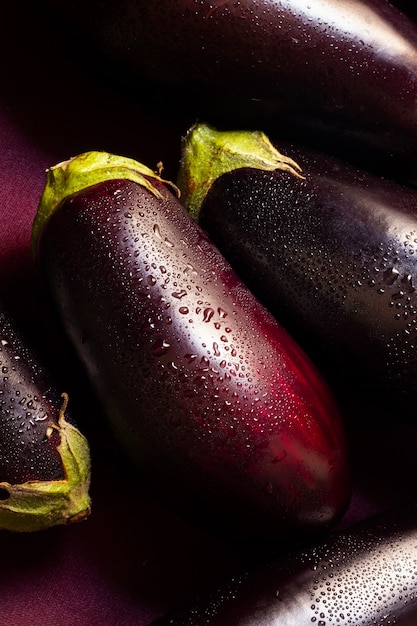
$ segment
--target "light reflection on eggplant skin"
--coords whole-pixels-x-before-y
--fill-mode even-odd
[[[329,537],[322,543],[285,556],[274,564],[251,572],[244,572],[233,578],[209,596],[197,602],[186,610],[156,622],[155,626],[230,626],[361,626],[415,626],[417,619],[416,597],[417,591],[417,542],[416,507],[410,506],[369,519],[354,526],[342,533]]]
[[[365,3],[354,0],[348,0],[340,4],[326,0],[312,1],[307,3],[303,0],[291,0],[291,2],[278,3],[287,5],[288,10],[299,16],[304,21],[306,17],[310,25],[316,30],[325,30],[332,29],[331,39],[337,42],[347,37],[351,38],[351,43],[355,40],[360,47],[365,45],[378,51],[378,55],[384,55],[388,59],[393,56],[401,56],[417,62],[417,51],[407,38],[386,19],[373,8]],[[382,49],[380,44],[382,40],[385,44]]]

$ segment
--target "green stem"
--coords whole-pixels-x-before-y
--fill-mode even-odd
[[[65,411],[68,399],[67,395],[63,394],[63,404],[59,413],[58,424],[51,423],[51,430],[58,430],[60,437],[60,443],[58,449],[61,458],[65,476],[62,480],[40,481],[30,481],[20,484],[11,484],[7,482],[0,482],[0,491],[8,496],[0,501],[0,529],[13,531],[30,532],[42,530],[50,527],[79,521],[89,516],[91,505],[89,493],[90,481],[90,454],[88,442],[78,429],[68,422],[65,418]]]
[[[56,209],[66,198],[95,184],[109,180],[122,179],[127,179],[140,184],[157,196],[161,197],[160,193],[152,184],[149,179],[153,179],[167,183],[156,173],[141,163],[129,158],[111,154],[105,152],[89,151],[81,154],[66,161],[59,163],[46,171],[46,181],[32,228],[32,248],[35,255],[39,236],[46,222]]]
[[[181,164],[178,179],[178,186],[181,192],[182,203],[197,221],[201,206],[210,188],[216,179],[226,173],[239,168],[248,167],[272,171],[279,169],[289,172],[299,178],[303,178],[300,166],[290,158],[280,153],[272,144],[266,135],[259,131],[219,131],[205,124],[201,123],[191,128],[183,140]]]

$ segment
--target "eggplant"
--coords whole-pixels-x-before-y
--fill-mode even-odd
[[[417,622],[417,508],[414,503],[399,509],[385,511],[361,521],[338,533],[334,532],[321,542],[290,553],[269,564],[240,572],[214,590],[191,603],[188,607],[156,620],[152,626],[312,626],[330,626],[334,624],[341,626],[414,626]]]
[[[415,2],[412,0],[392,0],[392,4],[414,20],[417,20],[417,8]]]
[[[89,517],[91,505],[89,493],[90,479],[90,453],[88,441],[79,430],[67,410],[69,398],[66,392],[59,393],[50,373],[45,368],[8,311],[2,306],[0,312],[0,365],[1,369],[0,390],[0,529],[24,532],[38,531],[52,526],[80,521]]]
[[[360,390],[397,410],[393,413],[416,422],[417,373],[417,192],[352,167],[334,158],[293,145],[280,142],[273,144],[263,132],[219,131],[205,124],[197,124],[185,135],[178,181],[184,204],[250,289],[281,322],[316,363],[335,390],[352,392]],[[297,166],[289,169],[284,158],[291,158]]]
[[[342,515],[350,498],[350,471],[343,424],[329,388],[305,354],[245,287],[178,200],[175,188],[146,166],[134,160],[104,152],[87,152],[49,169],[33,228],[33,246],[39,270],[60,321],[83,365],[114,435],[138,479],[152,486],[171,506],[203,529],[236,541],[296,541],[302,536],[324,531]]]
[[[206,119],[213,125],[227,128],[237,125],[255,128],[262,126],[269,134],[286,135],[288,140],[321,148],[359,166],[416,183],[417,129],[417,24],[386,0],[322,0],[311,2],[296,0],[187,0],[156,2],[145,0],[68,0],[44,0],[43,6],[55,28],[68,33],[73,50],[75,40],[84,41],[79,51],[84,63],[87,58],[119,89],[130,90],[141,98],[150,98],[165,109],[167,88],[172,95],[169,108],[189,111],[195,119]]]

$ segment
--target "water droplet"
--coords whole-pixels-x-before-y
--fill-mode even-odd
[[[181,306],[180,308],[179,306],[179,312],[182,314],[188,314],[189,312],[189,308],[185,306]]]
[[[220,356],[220,353],[218,345],[216,342],[213,342],[213,347],[214,355],[216,356]]]
[[[187,263],[184,269],[184,273],[187,274],[191,272],[191,273],[195,274],[197,273],[194,267],[189,263]]]
[[[173,291],[172,296],[178,299],[180,299],[187,295],[187,293],[184,289],[180,289],[182,290],[174,292]]]
[[[388,285],[392,285],[397,279],[399,277],[399,273],[397,269],[392,267],[390,267],[385,270],[383,274],[383,278],[384,282]]]
[[[152,348],[152,353],[156,356],[162,356],[168,352],[170,348],[170,343],[165,340],[161,338],[157,340],[154,344]]]
[[[214,309],[210,308],[212,307],[208,307],[204,310],[203,317],[203,321],[207,323],[211,320],[214,314]]]
[[[401,279],[401,283],[406,291],[409,293],[414,293],[415,289],[412,282],[412,277],[409,273]]]
[[[44,421],[48,418],[48,414],[46,413],[43,415],[36,415],[35,420],[36,421]],[[36,407],[35,408],[36,410]]]

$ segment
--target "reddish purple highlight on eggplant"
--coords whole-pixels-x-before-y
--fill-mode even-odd
[[[343,429],[337,409],[327,387],[304,353],[245,287],[166,184],[148,168],[134,161],[103,153],[87,153],[51,169],[34,226],[34,244],[39,266],[64,326],[83,363],[117,437],[141,472],[174,506],[213,533],[223,533],[234,539],[247,538],[287,541],[325,530],[343,513],[349,498],[350,485]]]

